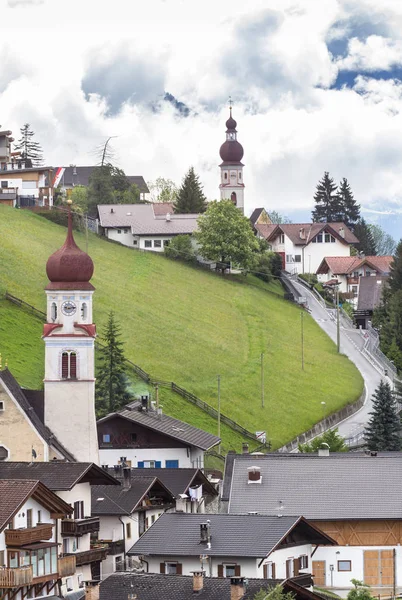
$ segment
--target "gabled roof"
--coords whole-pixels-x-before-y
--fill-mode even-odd
[[[62,445],[48,427],[46,427],[37,414],[34,408],[29,402],[20,386],[9,370],[6,368],[0,371],[0,386],[2,381],[4,385],[23,411],[28,419],[36,430],[38,434],[46,443],[50,445],[62,455],[66,459],[70,461],[75,461],[75,457]]]
[[[150,573],[138,574],[123,572],[121,573],[114,573],[100,582],[100,600],[127,600],[128,594],[136,594],[139,600],[188,600],[194,597],[203,600],[230,600],[230,590],[231,582],[230,578],[221,578],[204,576],[202,592],[193,593],[193,576],[163,575]],[[241,600],[252,600],[261,589],[270,589],[281,583],[285,592],[292,592],[295,596],[295,600],[321,600],[317,594],[300,586],[292,580],[283,581],[270,579],[247,578],[247,589]]]
[[[147,411],[140,411],[141,402],[135,401],[115,413],[112,413],[98,420],[98,424],[103,423],[112,418],[119,417],[166,435],[185,444],[197,447],[205,451],[219,444],[220,438],[179,420],[164,414],[159,415],[156,411],[151,410]]]
[[[152,206],[153,212],[155,217],[161,216],[165,217],[168,213],[172,215],[174,212],[174,205],[175,204],[166,202],[167,203],[153,203]]]
[[[40,503],[41,505],[52,513],[62,514],[64,516],[70,515],[73,511],[72,507],[52,492],[38,480],[17,480],[9,479],[7,480],[0,480],[0,532],[7,525],[27,500],[31,497]]]
[[[200,469],[190,468],[162,468],[158,469],[155,468],[151,469],[147,469],[145,474],[152,476],[157,477],[172,493],[176,498],[180,494],[184,494],[188,493],[189,488],[202,483],[203,489],[203,495],[209,495],[216,496],[218,493],[215,488]],[[144,469],[133,468],[135,469],[131,469],[132,476],[136,477],[144,475]]]
[[[349,244],[358,243],[359,241],[349,228],[343,222],[334,222],[330,223],[319,223],[279,224],[274,226],[268,225],[261,225],[257,224],[256,228],[267,241],[273,241],[280,233],[284,233],[292,242],[295,245],[305,246],[312,242],[315,237],[320,233],[325,231],[331,234],[342,243]]]
[[[301,517],[289,516],[280,517],[276,516],[219,514],[164,513],[143,535],[132,547],[127,554],[134,555],[171,556],[198,556],[202,554],[210,556],[227,556],[264,558],[282,544],[297,543],[305,543],[336,544],[331,538],[313,527]],[[210,524],[211,547],[207,549],[207,544],[200,541],[200,525],[208,520]]]
[[[166,214],[170,211],[163,212],[162,208],[156,208],[156,213],[154,211],[157,204],[117,204],[113,205],[98,205],[98,209],[100,224],[103,228],[116,228],[123,227],[130,228],[133,235],[168,235],[191,234],[196,230],[198,214],[177,214],[169,213],[170,217],[167,221]]]
[[[88,482],[92,485],[100,484],[113,485],[119,485],[119,482],[105,471],[93,463],[61,462],[62,461],[42,462],[12,462],[6,461],[0,463],[0,480],[8,479],[23,480],[39,480],[51,490],[56,491],[69,490],[73,488],[76,484]]]
[[[321,263],[317,270],[317,274],[323,274],[330,271],[335,275],[346,275],[359,269],[366,265],[381,274],[385,275],[389,274],[391,265],[394,259],[393,256],[367,256],[363,257],[355,256],[351,256],[347,257],[325,257]]]
[[[89,183],[89,179],[96,166],[70,166],[66,167],[55,167],[55,172],[59,169],[65,169],[61,176],[60,185],[64,187],[81,185],[86,187]],[[138,186],[140,193],[149,193],[148,187],[143,177],[141,176],[126,176],[130,183]]]
[[[269,453],[265,455],[230,455],[230,459],[233,463],[231,481],[226,480],[230,475],[230,469],[226,469],[224,488],[226,493],[230,485],[229,512],[237,514],[255,511],[262,515],[276,513],[279,499],[283,502],[281,511],[284,515],[301,514],[307,519],[318,520],[370,519],[402,519],[402,505],[399,499],[400,495],[399,482],[402,478],[402,467],[401,452],[394,453],[379,453],[375,456],[369,456],[364,453],[335,453],[328,456],[319,456],[315,454],[299,454]],[[249,485],[247,468],[251,466],[259,466],[262,480],[260,485]]]
[[[92,515],[130,515],[138,506],[145,496],[155,494],[163,494],[169,504],[174,502],[174,498],[170,491],[154,476],[145,477],[131,476],[131,486],[128,490],[121,486],[120,487],[99,485],[91,487],[91,495]]]
[[[387,276],[372,276],[368,277],[362,277],[360,280],[358,297],[357,310],[373,310],[380,304],[384,288],[388,278]]]

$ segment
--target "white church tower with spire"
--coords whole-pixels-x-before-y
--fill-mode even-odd
[[[92,321],[92,299],[94,288],[90,282],[94,268],[92,259],[75,244],[72,228],[71,206],[69,206],[67,238],[63,246],[48,258],[46,269],[49,282],[45,289],[47,298],[47,321],[44,326],[45,358],[44,403],[44,417],[45,423],[65,448],[80,462],[93,462],[99,465],[99,457],[95,409],[94,347],[96,334],[96,328]]]
[[[230,102],[230,114],[229,118],[226,122],[226,140],[222,145],[220,149],[220,156],[223,162],[220,165],[221,172],[220,195],[220,199],[230,199],[235,205],[244,215],[244,198],[243,165],[241,161],[243,157],[244,151],[242,146],[237,140],[237,124],[232,115],[232,107]]]

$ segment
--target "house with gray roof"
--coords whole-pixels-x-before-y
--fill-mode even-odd
[[[230,577],[237,576],[274,579],[278,577],[283,579],[308,572],[313,551],[320,545],[336,545],[335,541],[303,518],[296,516],[272,516],[249,514],[245,515],[223,514],[211,514],[205,515],[181,513],[164,513],[132,547],[128,554],[139,557],[150,573],[187,575],[198,570],[205,570],[208,577]]]
[[[163,413],[162,408],[158,408],[150,401],[148,396],[144,396],[142,401],[135,400],[123,408],[98,420],[97,425],[99,445],[99,452],[101,464],[113,467],[125,464],[130,467],[137,468],[204,468],[204,453],[220,443],[220,438],[212,434]]]
[[[192,235],[197,227],[198,214],[174,214],[172,203],[158,203],[156,204],[134,204],[98,205],[99,222],[102,234],[109,239],[115,241],[132,248],[161,252],[170,242],[172,238],[178,235]]]
[[[242,454],[227,454],[224,481],[222,488],[222,508],[235,516],[252,512],[261,515],[281,514],[285,516],[299,514],[339,543],[337,547],[320,546],[314,555],[312,566],[315,584],[321,587],[328,587],[343,594],[351,587],[351,577],[362,580],[383,594],[392,593],[392,589],[402,590],[402,506],[400,500],[402,473],[401,453],[369,453],[299,454],[272,453],[264,455]],[[249,485],[250,472],[256,473],[257,484]]]
[[[170,575],[170,576],[150,574],[116,573],[100,583],[100,600],[127,600],[130,594],[137,596],[138,600],[187,600],[194,597],[204,600],[252,600],[261,589],[270,591],[277,585],[281,585],[285,593],[291,592],[296,600],[323,600],[320,596],[306,587],[304,582],[296,577],[285,581],[277,579],[259,579],[238,577],[226,578],[206,577],[202,571],[196,571],[190,576]]]

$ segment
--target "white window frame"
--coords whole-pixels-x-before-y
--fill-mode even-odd
[[[230,563],[226,564],[224,562],[223,567],[223,575],[225,578],[234,577],[235,577],[236,566],[238,566],[234,563]],[[229,569],[233,570],[233,573],[228,574],[227,570]]]
[[[273,579],[273,565],[274,563],[272,561],[270,562],[265,563],[267,575],[268,580],[269,579]]]
[[[159,240],[153,240],[153,247],[156,248],[162,248],[162,240],[158,239]]]
[[[165,574],[168,575],[176,575],[177,573],[177,562],[165,562]]]
[[[144,248],[152,248],[152,240],[144,240]]]

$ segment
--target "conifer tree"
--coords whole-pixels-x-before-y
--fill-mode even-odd
[[[41,166],[43,163],[43,152],[41,147],[39,143],[33,140],[35,134],[32,130],[29,123],[26,123],[20,130],[21,136],[17,143],[14,146],[14,150],[21,153],[21,157],[25,160],[30,162],[33,167],[37,166]]]
[[[401,424],[400,418],[397,412],[397,406],[389,384],[382,379],[373,396],[373,411],[369,413],[371,416],[370,420],[365,429],[365,439],[369,450],[378,451],[399,451],[401,448],[401,440],[400,436]]]
[[[204,213],[207,207],[206,198],[202,190],[202,187],[199,180],[199,176],[195,173],[194,168],[190,167],[184,178],[181,186],[177,193],[177,195],[174,206],[174,212],[183,214],[186,213]]]
[[[363,253],[366,256],[372,256],[377,254],[375,243],[371,229],[362,217],[356,224],[354,228],[354,232],[355,236],[359,239],[359,243],[355,244],[358,251]]]
[[[97,412],[98,416],[103,416],[108,413],[112,412],[124,405],[130,400],[130,395],[127,389],[127,379],[126,374],[125,359],[123,351],[123,344],[120,338],[121,334],[120,328],[115,320],[113,310],[109,314],[108,321],[104,329],[102,339],[105,345],[100,348],[98,353],[99,363],[96,385],[96,398]]]
[[[360,217],[360,206],[355,200],[349,184],[346,178],[343,178],[340,183],[338,190],[339,205],[340,205],[339,221],[344,222],[347,226],[353,230]]]
[[[391,264],[390,270],[389,285],[392,292],[395,292],[402,289],[402,241],[401,239],[397,246],[395,253],[393,262]]]
[[[312,218],[313,222],[335,222],[339,220],[340,209],[339,198],[337,192],[337,187],[333,179],[329,176],[329,172],[325,172],[324,176],[317,186],[314,198],[316,204],[315,208],[312,212]]]

